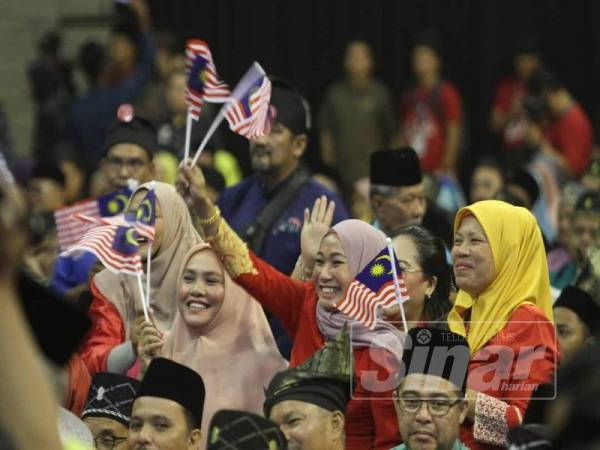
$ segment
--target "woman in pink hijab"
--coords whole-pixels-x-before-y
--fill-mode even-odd
[[[293,341],[290,366],[294,367],[302,363],[339,333],[345,324],[350,324],[355,378],[353,395],[346,410],[346,450],[386,450],[398,444],[401,440],[392,399],[398,358],[401,350],[396,328],[388,322],[378,321],[375,330],[370,330],[356,323],[336,309],[336,304],[341,301],[349,285],[357,275],[386,245],[385,234],[359,219],[342,221],[330,229],[320,242],[310,282],[301,282],[284,275],[249,251],[246,245],[220,216],[219,211],[206,194],[204,179],[200,169],[185,165],[180,168],[178,190],[194,208],[207,238],[232,278],[268,310],[280,319],[286,331]],[[236,303],[241,306],[242,298]]]
[[[280,355],[261,306],[230,278],[216,254],[207,243],[200,243],[191,248],[184,258],[178,275],[177,312],[170,331],[163,336],[153,323],[141,322],[139,328],[138,352],[143,372],[153,357],[160,356],[168,358],[192,368],[201,375],[205,385],[206,393],[202,424],[204,449],[210,421],[214,413],[221,409],[234,409],[261,414],[264,400],[264,390],[275,373],[286,368],[288,364]]]

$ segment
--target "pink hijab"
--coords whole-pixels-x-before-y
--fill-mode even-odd
[[[339,311],[329,312],[317,305],[317,323],[320,331],[328,340],[333,339],[339,332],[345,323],[351,324],[351,338],[353,348],[369,347],[375,342],[389,350],[400,359],[402,349],[398,346],[399,332],[393,325],[383,320],[378,320],[375,330],[370,330],[366,327],[354,321]],[[341,222],[332,227],[329,233],[335,233],[340,240],[353,278],[387,245],[385,234],[362,220],[350,219]]]
[[[202,449],[205,445],[210,421],[216,411],[223,408],[247,411],[262,415],[264,396],[264,390],[275,373],[287,368],[287,363],[279,353],[262,308],[245,290],[232,281],[227,272],[223,268],[225,296],[220,309],[212,321],[201,330],[188,328],[179,310],[180,302],[171,330],[165,338],[162,355],[196,370],[203,378],[206,390],[206,395],[202,422],[203,438]],[[182,261],[178,277],[178,287],[185,267],[192,256],[200,251],[212,251],[207,243],[201,243],[191,248]]]

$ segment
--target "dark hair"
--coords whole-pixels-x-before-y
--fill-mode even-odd
[[[82,70],[90,86],[96,85],[102,73],[105,62],[105,48],[99,43],[92,40],[88,40],[79,48],[77,58],[78,63]]]
[[[411,238],[416,247],[420,265],[425,275],[429,277],[436,277],[437,281],[436,286],[430,298],[425,302],[424,309],[424,316],[429,320],[446,320],[446,315],[452,306],[449,299],[451,286],[451,270],[446,259],[446,249],[441,239],[435,236],[422,226],[414,225],[401,227],[393,236],[407,236]]]
[[[493,157],[488,156],[480,159],[476,164],[473,170],[473,174],[479,167],[484,167],[489,168],[494,170],[498,173],[502,180],[504,185],[505,181],[504,169],[499,160]]]

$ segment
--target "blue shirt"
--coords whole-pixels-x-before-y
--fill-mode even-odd
[[[333,224],[349,218],[348,213],[340,197],[311,179],[300,188],[294,198],[273,225],[266,235],[262,248],[257,255],[284,274],[291,274],[301,251],[300,246],[300,233],[302,228],[305,207],[311,209],[316,199],[325,194],[329,200],[335,201],[336,206],[333,220]],[[229,224],[238,234],[243,233],[246,229],[255,219],[266,204],[280,189],[284,188],[289,179],[285,180],[273,189],[268,190],[256,175],[252,175],[234,186],[225,190],[220,196],[219,205],[223,216]],[[267,318],[279,350],[284,357],[289,359],[292,345],[279,320],[267,314]]]
[[[290,275],[300,254],[300,233],[302,228],[305,207],[311,209],[316,199],[323,195],[336,203],[333,221],[333,225],[350,217],[340,197],[313,180],[309,180],[300,190],[268,232],[262,248],[258,255],[281,272]],[[232,228],[240,235],[255,219],[262,209],[268,202],[284,185],[288,179],[268,192],[257,176],[252,175],[234,186],[225,190],[220,196],[219,205],[223,216]]]

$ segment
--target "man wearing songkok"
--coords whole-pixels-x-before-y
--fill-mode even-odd
[[[431,328],[413,328],[408,333],[403,352],[403,370],[406,374],[395,391],[394,396],[400,431],[405,443],[391,450],[423,450],[427,449],[444,450],[462,450],[467,449],[458,438],[460,425],[466,418],[468,407],[465,397],[467,369],[469,360],[469,345],[464,337],[449,331]]]
[[[343,450],[345,446],[345,410],[351,394],[352,368],[353,362],[348,330],[344,328],[337,336],[305,362],[295,368],[279,372],[273,377],[265,393],[266,397],[264,407],[265,416],[277,423],[288,440],[288,448],[292,450]]]
[[[207,450],[285,450],[288,448],[286,439],[277,425],[270,420],[252,413],[233,410],[219,410],[213,417],[210,422],[208,445]]]
[[[565,364],[571,360],[575,354],[585,347],[593,345],[596,341],[594,336],[600,331],[600,306],[594,301],[590,295],[578,287],[572,286],[565,287],[553,306],[554,319],[561,352],[561,364]]]
[[[143,379],[133,406],[130,423],[127,445],[128,450],[145,450],[149,448],[160,450],[200,450],[201,432],[200,427],[204,406],[205,390],[202,378],[192,369],[165,358],[155,358],[150,364]]]
[[[273,79],[270,105],[273,116],[272,128],[268,135],[250,139],[249,152],[253,174],[222,193],[218,204],[223,216],[235,231],[246,241],[253,252],[284,274],[291,274],[301,252],[300,238],[305,208],[312,208],[316,200],[324,196],[336,202],[332,225],[349,217],[340,197],[313,180],[301,163],[301,159],[307,147],[311,121],[308,103],[292,85],[280,79]],[[291,344],[278,319],[268,315],[268,319],[279,349],[284,357],[289,358]]]
[[[105,372],[99,372],[93,377],[86,404],[82,413],[81,418],[93,434],[96,450],[125,450],[131,411],[140,383],[139,381],[122,375]]]
[[[422,225],[435,235],[443,239],[452,234],[450,225],[442,210],[432,203],[427,204],[425,193],[422,173],[418,156],[412,148],[406,147],[397,149],[386,149],[373,152],[370,157],[370,188],[369,195],[371,207],[374,213],[376,221],[374,225],[386,234],[391,236],[402,227],[408,225]]]

